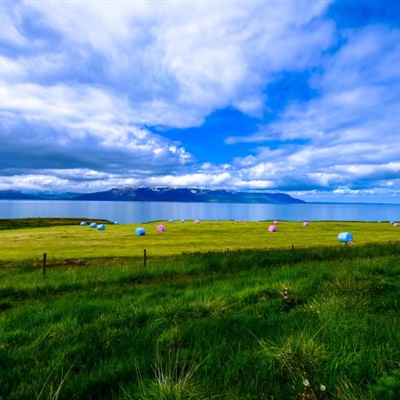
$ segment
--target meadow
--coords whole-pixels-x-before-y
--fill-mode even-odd
[[[219,399],[234,400],[341,399],[392,400],[400,398],[400,231],[388,223],[328,222],[312,222],[307,228],[297,222],[279,221],[277,233],[267,232],[270,222],[203,221],[199,224],[157,221],[143,225],[147,235],[135,236],[135,229],[140,225],[107,225],[105,232],[80,226],[74,221],[54,226],[49,222],[31,220],[0,224],[0,399]],[[347,245],[338,242],[337,236],[340,231],[350,231],[355,241]],[[48,254],[48,268],[44,276],[42,268],[42,253]],[[147,249],[148,263],[143,264],[143,249]],[[156,232],[160,222],[165,226],[165,232]]]
[[[353,233],[355,245],[377,242],[395,241],[400,239],[400,227],[396,228],[388,222],[339,222],[329,221],[310,222],[310,226],[304,227],[302,222],[279,221],[276,232],[271,233],[267,230],[273,221],[254,222],[216,221],[202,221],[198,224],[191,221],[180,222],[157,221],[141,224],[116,225],[108,222],[105,231],[79,226],[79,220],[67,220],[69,225],[62,225],[63,219],[57,219],[53,227],[51,219],[29,219],[21,221],[14,220],[12,229],[3,229],[0,220],[0,260],[7,261],[24,260],[28,258],[41,258],[45,252],[49,259],[74,259],[100,257],[142,257],[145,248],[149,258],[168,256],[189,252],[223,251],[245,249],[298,248],[320,246],[338,245],[338,233],[347,231]],[[135,229],[142,226],[146,231],[145,236],[135,236]],[[156,228],[161,224],[165,227],[165,232],[158,232]],[[7,228],[6,221],[3,228]]]

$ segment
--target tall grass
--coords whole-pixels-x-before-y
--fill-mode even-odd
[[[246,250],[182,254],[154,261],[146,268],[128,258],[88,258],[79,263],[49,269],[45,277],[33,260],[23,261],[20,268],[0,269],[0,398],[5,399],[273,399],[377,399],[396,399],[399,392],[400,338],[399,324],[400,252],[399,243],[391,243],[350,246],[312,247],[305,249]]]

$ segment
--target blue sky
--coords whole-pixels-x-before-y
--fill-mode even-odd
[[[367,202],[400,203],[400,0],[367,1],[184,1],[21,1],[0,1],[0,190],[9,189],[92,192],[128,186],[223,188],[233,190],[257,190],[286,193],[306,201]]]

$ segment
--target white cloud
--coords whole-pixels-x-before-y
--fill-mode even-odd
[[[393,62],[398,63],[400,55],[400,31],[376,26],[349,32],[346,38],[346,43],[324,62],[326,69],[318,78],[313,78],[313,85],[318,88],[319,95],[306,102],[297,101],[289,104],[276,121],[262,127],[253,135],[246,137],[232,137],[225,140],[229,144],[244,142],[260,144],[256,155],[251,158],[251,168],[243,167],[248,163],[249,157],[237,162],[249,175],[260,176],[264,173],[268,176],[272,176],[276,188],[295,187],[298,182],[305,187],[333,188],[342,186],[347,183],[356,190],[367,189],[372,186],[381,187],[387,186],[387,180],[396,179],[399,184],[400,169],[398,163],[398,150],[396,146],[400,133],[397,119],[393,113],[400,110],[400,70],[393,68]],[[278,140],[280,144],[280,152],[273,152],[260,146],[264,142],[266,146],[274,144]],[[275,159],[275,167],[270,164],[271,156]]]
[[[265,99],[262,89],[272,74],[284,68],[301,69],[312,64],[322,49],[328,48],[333,32],[331,23],[314,21],[326,8],[330,1],[320,1],[301,5],[291,2],[271,4],[251,3],[158,2],[156,8],[152,3],[138,2],[117,3],[67,2],[26,2],[15,8],[19,13],[22,21],[29,20],[32,12],[40,21],[41,25],[51,33],[40,40],[41,56],[34,55],[28,50],[32,45],[39,46],[33,34],[25,40],[25,47],[19,59],[32,71],[33,61],[38,68],[31,74],[38,79],[51,75],[56,81],[67,78],[70,86],[84,78],[96,81],[100,86],[111,87],[118,92],[118,96],[127,98],[132,112],[130,119],[136,123],[185,127],[201,124],[205,116],[217,109],[232,106],[252,115],[261,115]]]
[[[25,72],[23,68],[15,61],[0,55],[0,80],[6,80],[10,81],[18,79],[25,75]]]
[[[191,127],[201,124],[206,116],[217,109],[232,106],[252,115],[261,115],[265,100],[262,89],[270,74],[296,61],[296,69],[312,63],[312,58],[328,45],[332,33],[331,24],[312,21],[326,9],[328,1],[310,3],[305,7],[290,3],[276,3],[273,7],[260,3],[248,3],[161,2],[154,4],[142,2],[95,3],[91,2],[25,2],[2,4],[1,20],[6,28],[0,42],[10,50],[0,55],[0,107],[3,162],[0,166],[6,174],[16,171],[31,182],[30,169],[51,171],[57,176],[73,168],[115,173],[118,169],[135,177],[166,174],[165,182],[170,182],[170,173],[181,174],[181,167],[189,164],[195,160],[182,146],[152,133],[143,126]],[[193,173],[182,175],[181,182],[197,184],[228,184],[227,166],[220,166],[222,173],[211,178]],[[65,182],[62,178],[48,179],[42,171],[37,179],[47,185]],[[298,47],[303,40],[309,43],[307,53]],[[13,161],[5,154],[13,153]],[[121,182],[127,179],[120,175]]]

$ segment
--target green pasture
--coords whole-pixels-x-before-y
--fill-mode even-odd
[[[374,242],[398,241],[400,237],[400,229],[387,222],[310,222],[309,226],[304,227],[302,222],[279,221],[276,232],[269,232],[268,227],[274,222],[270,221],[254,222],[217,221],[202,221],[198,224],[192,221],[180,222],[157,221],[149,223],[120,225],[107,224],[104,231],[82,226],[77,222],[73,225],[55,226],[27,227],[18,229],[0,229],[0,261],[16,261],[24,259],[39,259],[46,253],[49,259],[73,259],[103,257],[142,257],[145,248],[149,257],[160,257],[193,252],[220,251],[244,249],[299,248],[319,246],[344,246],[338,240],[338,233],[343,232],[352,232],[354,239],[353,246]],[[145,236],[136,236],[135,231],[139,226],[146,229]],[[161,224],[165,226],[165,232],[158,232],[156,228]]]
[[[124,258],[87,259],[80,267],[69,264],[62,268],[52,268],[45,276],[28,262],[15,263],[17,268],[0,268],[0,399],[15,400],[298,400],[398,400],[400,396],[400,299],[400,241],[388,243],[347,246],[317,247],[293,251],[289,249],[264,251],[250,250],[196,253],[166,257],[153,263],[150,269]]]
[[[311,222],[307,228],[300,222],[279,221],[277,233],[267,231],[272,222],[203,221],[199,223],[158,221],[139,225],[106,225],[105,231],[80,226],[76,220],[36,220],[0,221],[0,400],[204,400],[208,399],[239,400],[396,400],[400,398],[400,329],[400,230],[387,222]],[[338,241],[339,232],[352,232],[355,241],[346,246]],[[40,269],[43,253],[47,254],[51,268],[45,273]],[[136,236],[135,231],[138,226],[146,228],[146,236]],[[149,265],[142,265],[143,249],[147,251]],[[159,224],[165,225],[165,232],[156,232]]]

